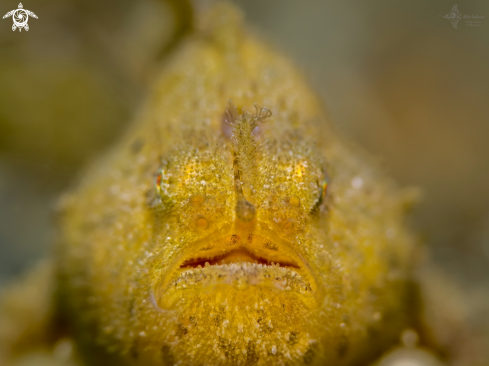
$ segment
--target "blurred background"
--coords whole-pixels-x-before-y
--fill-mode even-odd
[[[414,226],[436,262],[470,293],[489,288],[489,109],[489,2],[471,0],[457,3],[462,18],[455,28],[448,18],[455,3],[447,0],[390,0],[354,1],[294,0],[236,0],[253,32],[292,59],[322,96],[332,120],[340,132],[378,157],[385,168],[401,185],[419,187],[423,197],[413,214]],[[151,73],[173,46],[177,29],[180,35],[185,29],[185,22],[179,22],[173,11],[188,11],[174,5],[178,2],[114,0],[100,2],[92,0],[37,0],[23,3],[24,8],[34,12],[39,19],[29,18],[29,31],[12,31],[12,18],[0,21],[0,287],[48,253],[53,239],[53,213],[57,196],[77,179],[81,167],[93,160],[117,138],[136,112],[151,82]],[[18,7],[17,1],[1,0],[0,11],[2,15]],[[199,1],[198,7],[209,5]]]

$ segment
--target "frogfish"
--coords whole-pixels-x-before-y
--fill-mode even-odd
[[[47,273],[52,282],[52,309],[49,313],[54,325],[43,324],[43,337],[54,343],[61,338],[72,341],[76,355],[69,365],[318,365],[347,366],[371,364],[398,342],[403,330],[413,326],[416,297],[411,278],[417,243],[404,221],[410,195],[388,178],[373,158],[337,134],[331,125],[321,100],[289,60],[249,33],[242,24],[240,12],[222,3],[201,19],[196,32],[186,39],[155,74],[151,93],[132,124],[114,147],[82,173],[76,186],[61,198],[57,243]]]

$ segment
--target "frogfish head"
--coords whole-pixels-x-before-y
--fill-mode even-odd
[[[383,350],[397,342],[400,331],[406,326],[411,305],[407,286],[413,241],[403,223],[406,198],[366,154],[333,133],[318,99],[292,65],[268,47],[243,33],[235,17],[226,10],[208,22],[211,30],[194,39],[169,62],[140,117],[114,149],[88,170],[78,186],[64,201],[58,256],[60,305],[81,346],[91,358],[86,364],[103,366],[106,359],[122,365],[324,365],[347,366],[369,363]],[[237,106],[225,104],[230,97]],[[269,108],[254,107],[255,101]]]

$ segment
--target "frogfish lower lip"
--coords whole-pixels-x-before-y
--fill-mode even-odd
[[[156,307],[166,310],[174,308],[177,302],[184,297],[195,295],[202,291],[210,291],[215,288],[225,286],[230,286],[238,292],[256,286],[273,291],[278,291],[294,296],[298,296],[308,308],[313,308],[319,305],[320,292],[316,278],[308,263],[286,243],[279,240],[271,240],[264,236],[251,233],[244,235],[231,235],[223,236],[215,240],[205,241],[194,247],[195,249],[180,256],[166,277],[153,286],[152,293]]]

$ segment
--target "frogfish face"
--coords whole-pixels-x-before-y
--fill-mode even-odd
[[[326,240],[327,227],[321,219],[327,215],[327,169],[325,163],[313,146],[296,133],[285,134],[278,140],[267,132],[266,119],[271,113],[265,108],[257,108],[256,113],[237,112],[237,108],[229,108],[223,127],[232,129],[229,137],[224,133],[217,139],[209,140],[208,136],[194,137],[174,149],[164,161],[155,179],[155,193],[151,204],[155,217],[156,235],[163,244],[160,264],[155,266],[150,292],[151,303],[158,313],[179,317],[181,324],[175,335],[185,333],[185,338],[199,340],[204,344],[223,337],[227,333],[233,333],[228,349],[236,360],[256,359],[264,346],[271,355],[276,354],[279,345],[288,344],[289,352],[310,353],[314,342],[312,334],[318,326],[316,316],[324,302],[334,303],[334,294],[324,292],[326,281],[332,284],[336,279],[328,273],[329,258],[317,255],[318,249]],[[209,337],[208,330],[215,327],[217,332]]]

